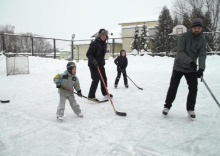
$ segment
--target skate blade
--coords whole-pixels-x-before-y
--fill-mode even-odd
[[[57,118],[58,123],[59,122],[63,122],[63,119],[61,119]]]
[[[195,118],[190,117],[190,115],[188,115],[188,117],[191,121],[195,121]]]

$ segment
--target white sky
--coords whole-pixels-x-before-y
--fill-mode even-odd
[[[88,38],[96,32],[101,28],[104,28],[108,30],[113,30],[119,27],[118,23],[125,21],[126,19],[135,18],[146,16],[159,15],[162,9],[165,5],[172,11],[172,5],[175,0],[107,0],[0,0],[0,25],[10,24],[15,26],[15,32],[18,33],[30,32],[48,37],[53,37],[57,38],[70,39],[72,34],[76,34],[76,39],[83,39]]]

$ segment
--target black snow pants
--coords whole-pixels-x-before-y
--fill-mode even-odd
[[[117,76],[115,80],[115,85],[118,85],[119,79],[120,81],[121,73],[123,74],[124,81],[124,84],[127,85],[128,84],[127,79],[126,69],[123,69],[123,73],[121,70],[122,69],[117,68],[117,73],[118,71]]]
[[[95,97],[96,91],[100,80],[101,86],[101,91],[103,96],[107,95],[105,88],[101,80],[101,78],[99,74],[98,69],[95,67],[91,67],[89,66],[90,71],[92,80],[89,93],[88,98],[95,98],[96,96]],[[106,78],[105,68],[102,66],[99,67],[101,73],[107,87],[107,76]]]
[[[194,111],[195,106],[196,102],[198,81],[197,78],[197,73],[195,72],[185,73],[177,71],[174,70],[171,77],[170,84],[167,94],[164,107],[165,107],[169,109],[172,107],[172,104],[175,99],[179,84],[182,77],[184,75],[188,85],[188,91],[189,89],[186,105],[186,110],[189,111]]]

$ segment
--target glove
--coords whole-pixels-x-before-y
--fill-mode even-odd
[[[191,64],[190,65],[192,69],[196,71],[197,67],[197,64],[193,61],[189,63]]]
[[[56,84],[56,88],[61,88],[61,83],[59,82],[57,83]]]
[[[121,71],[122,71],[121,66],[120,68],[119,64],[117,64],[117,68]]]
[[[77,90],[77,95],[80,97],[82,97],[82,94],[80,89],[78,92]]]
[[[94,59],[93,61],[93,65],[97,67],[98,66],[98,62]]]
[[[204,70],[203,69],[199,69],[197,72],[197,77],[199,78],[203,77],[203,74]]]

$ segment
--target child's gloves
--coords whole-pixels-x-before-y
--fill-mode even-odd
[[[77,95],[80,97],[82,97],[82,94],[80,89],[78,92],[77,90]]]
[[[98,65],[98,63],[94,58],[93,63],[96,68]]]
[[[56,87],[59,88],[61,88],[61,83],[59,81],[57,84],[56,82]]]

